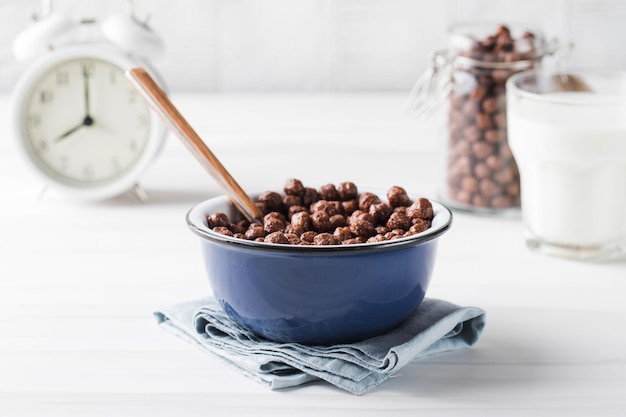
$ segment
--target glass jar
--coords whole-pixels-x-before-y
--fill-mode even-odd
[[[411,110],[422,116],[433,112],[441,102],[447,99],[448,109],[446,136],[446,169],[440,199],[454,209],[489,214],[519,213],[520,203],[520,179],[518,169],[508,144],[507,136],[505,83],[512,74],[525,70],[539,67],[543,58],[556,50],[556,44],[548,45],[539,31],[499,24],[477,23],[466,23],[453,26],[449,32],[449,49],[434,54],[432,65],[417,83],[411,98]]]

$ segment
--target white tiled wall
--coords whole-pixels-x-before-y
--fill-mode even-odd
[[[626,0],[527,0],[523,1],[479,0],[135,0],[135,10],[140,20],[150,16],[150,24],[166,40],[166,54],[154,64],[165,77],[172,91],[244,92],[251,91],[407,91],[426,66],[430,52],[446,47],[445,32],[450,24],[460,20],[490,20],[504,22],[529,22],[544,29],[548,36],[574,40],[577,49],[569,61],[574,65],[611,67],[626,69],[626,54],[621,47],[626,44]],[[0,0],[0,92],[9,92],[22,67],[12,57],[11,44],[14,36],[28,26],[32,14],[41,9],[41,0]],[[125,0],[54,0],[53,9],[77,18],[94,17],[100,20],[111,14],[125,11]]]

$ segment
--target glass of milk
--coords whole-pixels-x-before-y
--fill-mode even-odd
[[[602,70],[569,70],[565,71],[529,70],[513,76],[506,82],[508,140],[520,172],[522,212],[527,245],[543,253],[581,260],[605,260],[626,257],[626,72]]]

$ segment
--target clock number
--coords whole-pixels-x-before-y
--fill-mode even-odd
[[[112,172],[114,173],[120,173],[122,168],[119,160],[117,157],[113,157],[111,160]]]
[[[59,170],[63,172],[67,171],[69,161],[67,156],[66,155],[62,155],[59,159]]]
[[[93,62],[89,61],[83,63],[83,68],[82,68],[84,76],[87,78],[91,78],[94,72],[94,67],[95,69]]]
[[[84,166],[82,171],[83,177],[86,180],[92,180],[94,177],[95,173],[94,169],[92,165],[89,164]]]
[[[54,93],[48,90],[41,90],[39,94],[40,103],[42,104],[46,104],[52,102],[54,98]]]
[[[129,144],[129,148],[132,152],[136,153],[138,149],[137,141],[134,139],[132,139]]]
[[[48,151],[49,147],[48,148],[48,143],[44,140],[39,140],[36,145],[36,149],[38,153],[44,153]]]
[[[58,86],[66,86],[69,82],[69,73],[65,70],[58,70],[56,74],[56,82]]]
[[[33,113],[29,113],[26,118],[26,123],[28,127],[33,128],[34,128],[38,127],[41,123],[41,117],[39,114]]]
[[[148,115],[144,114],[140,114],[138,120],[138,126],[142,128],[143,128],[147,127],[149,123],[149,119]]]
[[[117,84],[117,76],[118,72],[115,70],[110,70],[109,75],[109,80],[110,84],[114,85]]]
[[[134,104],[137,100],[137,95],[138,95],[136,91],[131,89],[128,89],[127,91],[128,101],[130,104]]]

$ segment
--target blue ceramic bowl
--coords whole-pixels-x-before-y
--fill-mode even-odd
[[[248,330],[273,341],[323,345],[353,342],[385,333],[405,320],[421,304],[430,281],[436,256],[437,238],[449,229],[452,219],[451,211],[441,204],[431,200],[435,214],[431,228],[415,236],[377,243],[329,246],[303,246],[262,243],[229,237],[210,230],[206,222],[206,215],[216,212],[224,212],[233,220],[241,217],[225,195],[201,202],[187,213],[187,222],[192,231],[201,238],[201,248],[207,274],[215,297],[232,319]]]

